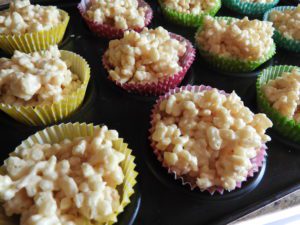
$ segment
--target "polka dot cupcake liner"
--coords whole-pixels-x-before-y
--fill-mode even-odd
[[[280,31],[275,28],[274,36],[273,37],[275,42],[279,47],[287,50],[293,52],[300,53],[300,40],[295,40],[291,38],[285,37]],[[271,12],[276,11],[280,11],[282,12],[286,10],[294,9],[297,7],[289,6],[279,6],[281,7],[276,7],[267,11],[264,15],[264,18],[262,18],[266,21],[271,21],[269,17]]]
[[[261,59],[257,60],[249,60],[237,59],[232,57],[222,56],[206,51],[200,43],[199,43],[196,38],[196,45],[198,49],[200,54],[205,61],[213,67],[223,71],[230,72],[250,72],[254,70],[269,60],[274,56],[276,52],[276,48],[275,44],[272,45],[270,49]],[[229,23],[234,20],[235,20],[235,18],[229,17],[216,17],[216,19],[224,19],[228,20]],[[201,32],[203,28],[201,27],[197,30],[196,37]]]
[[[80,0],[82,1],[78,4],[78,8],[80,13],[82,17],[85,21],[90,30],[98,36],[101,37],[109,39],[113,39],[122,38],[126,30],[116,28],[108,24],[103,23],[99,23],[92,20],[86,15],[86,13],[91,3],[91,0]],[[145,26],[143,27],[132,29],[138,32],[142,31],[144,27],[146,27],[151,23],[153,16],[153,12],[149,4],[142,0],[138,0],[140,8],[141,7],[146,7],[147,9],[145,15]]]
[[[130,93],[134,93],[146,96],[157,96],[163,94],[167,92],[171,89],[177,87],[182,81],[193,62],[195,58],[195,50],[191,42],[181,36],[171,33],[170,34],[171,38],[173,38],[179,41],[185,41],[187,45],[186,48],[186,53],[179,59],[179,63],[182,68],[182,70],[176,74],[171,76],[165,77],[160,78],[157,82],[139,83],[125,83],[121,84],[120,82],[113,80],[107,75],[109,79],[113,82],[119,87],[125,90]],[[104,53],[102,60],[104,67],[108,72],[111,68]]]
[[[14,119],[20,122],[31,126],[35,126],[48,125],[59,121],[66,118],[78,109],[83,101],[87,88],[88,83],[90,78],[90,68],[88,64],[85,59],[78,55],[72,52],[61,50],[61,58],[69,63],[70,63],[70,69],[73,73],[77,74],[82,82],[81,86],[75,91],[64,97],[61,101],[55,102],[51,104],[43,104],[35,106],[17,106],[1,103],[0,104],[0,109],[10,116]]]
[[[91,136],[100,129],[99,125],[88,124],[84,123],[67,123],[53,126],[45,129],[36,133],[28,138],[24,141],[17,147],[15,151],[19,151],[25,148],[29,148],[36,144],[53,144],[58,143],[66,139],[73,140],[78,137],[84,137]],[[135,158],[132,154],[132,150],[128,148],[128,144],[124,142],[125,141],[120,138],[113,142],[113,147],[118,151],[125,155],[125,159],[120,164],[124,174],[124,182],[118,186],[118,190],[120,194],[120,205],[114,214],[110,216],[105,224],[110,225],[114,224],[118,221],[117,217],[120,213],[124,211],[125,207],[131,202],[130,198],[134,193],[134,187],[137,182],[136,178],[138,174],[135,170],[136,166],[134,162]],[[7,225],[19,224],[19,219],[17,216],[9,217],[6,216],[2,207],[0,207],[0,224]],[[91,225],[95,223],[92,223],[87,219],[85,225]],[[1,167],[0,172],[3,176],[3,170]]]
[[[256,84],[257,94],[257,105],[259,110],[267,115],[271,119],[273,123],[273,127],[278,133],[284,137],[296,142],[300,142],[300,124],[295,122],[295,120],[287,118],[287,117],[280,114],[277,110],[273,108],[267,99],[262,90],[262,86],[266,84],[270,80],[276,79],[276,78],[281,76],[283,72],[289,72],[296,68],[300,69],[299,67],[293,66],[281,65],[283,66],[276,66],[270,67],[262,71],[260,75],[258,76]]]
[[[229,191],[224,190],[224,188],[216,186],[208,189],[203,190],[198,187],[195,179],[189,178],[191,177],[178,175],[176,172],[171,170],[163,161],[163,152],[157,149],[151,137],[154,132],[154,127],[157,122],[155,115],[159,112],[159,106],[162,101],[166,99],[170,96],[183,91],[189,91],[197,93],[202,92],[208,90],[212,90],[213,88],[209,86],[199,85],[201,86],[193,86],[189,85],[185,86],[171,90],[165,95],[159,97],[154,106],[151,113],[150,120],[151,127],[149,130],[149,140],[154,153],[159,161],[161,162],[163,167],[166,168],[167,172],[174,177],[175,180],[179,180],[183,186],[186,186],[192,190],[197,189],[203,192],[208,192],[212,195],[217,193],[222,195]],[[242,182],[238,182],[234,190],[242,188],[242,183],[248,182],[246,181],[255,175],[261,168],[266,160],[267,152],[266,153],[267,147],[264,143],[258,151],[257,156],[251,159],[252,167],[248,172],[246,179]],[[225,92],[219,89],[219,93],[226,95],[229,95]]]
[[[166,6],[163,2],[163,0],[159,0],[158,2],[159,2],[163,15],[170,21],[177,24],[190,27],[198,27],[201,25],[203,18],[205,15],[209,15],[213,16],[218,12],[221,7],[221,0],[216,0],[216,5],[209,10],[205,12],[203,12],[197,15],[185,13],[181,13],[173,9]]]
[[[233,11],[234,11],[241,14],[246,15],[256,16],[264,14],[266,11],[272,8],[278,4],[279,2],[279,0],[274,0],[273,2],[267,3],[260,3],[254,2],[256,3],[247,2],[239,0],[224,0],[222,1],[225,6]]]
[[[0,34],[0,48],[4,51],[9,54],[13,54],[14,51],[17,50],[27,53],[35,52],[36,51],[47,50],[51,45],[55,45],[61,42],[64,36],[70,18],[67,12],[63,11],[64,10],[59,10],[62,17],[62,22],[48,30],[44,30],[36,32],[21,34],[10,35],[6,35]]]

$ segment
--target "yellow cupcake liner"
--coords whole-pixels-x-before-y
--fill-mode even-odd
[[[58,143],[66,139],[74,140],[77,137],[83,137],[92,136],[95,132],[101,128],[99,125],[95,126],[93,124],[79,123],[70,123],[66,124],[62,124],[49,127],[43,130],[36,133],[28,138],[19,145],[14,151],[20,151],[21,149],[28,148],[36,144],[51,144]],[[119,138],[119,139],[113,142],[113,147],[118,151],[125,154],[125,160],[120,163],[122,169],[124,174],[124,182],[117,187],[119,191],[120,197],[120,205],[116,212],[113,214],[105,224],[106,225],[111,225],[117,222],[117,217],[124,209],[130,202],[130,198],[134,193],[134,187],[137,182],[136,178],[138,174],[135,170],[136,164],[134,163],[135,157],[131,154],[132,150],[128,148],[128,144],[124,143],[123,139]],[[5,216],[4,211],[2,207],[0,207],[0,225],[16,225],[18,220],[18,216],[10,217]],[[85,225],[91,225],[88,219]],[[3,171],[0,171],[3,175]]]
[[[63,119],[72,114],[75,110],[79,108],[84,99],[87,87],[90,77],[90,68],[86,60],[80,56],[72,52],[61,50],[61,58],[71,64],[70,69],[73,73],[77,74],[82,82],[81,86],[77,90],[66,96],[60,101],[56,102],[52,104],[48,104],[33,106],[17,106],[1,103],[0,104],[0,109],[16,120],[22,123],[33,126],[48,125],[59,121]]]
[[[28,53],[38,51],[44,50],[48,49],[50,45],[55,45],[61,42],[63,38],[70,18],[67,12],[63,11],[64,10],[59,10],[61,15],[63,19],[61,23],[48,30],[35,32],[16,35],[4,35],[0,34],[0,48],[9,54],[13,54],[14,50],[17,50]]]

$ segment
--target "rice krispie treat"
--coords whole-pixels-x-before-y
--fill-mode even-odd
[[[0,12],[0,34],[6,35],[11,34],[22,34],[48,30],[57,25],[62,23],[63,18],[59,10],[56,6],[48,6],[32,5],[29,0],[16,0],[14,1],[10,1],[10,8],[6,11]]]
[[[299,108],[300,100],[299,96],[300,90],[300,69],[294,69],[290,72],[285,72],[280,76],[276,77],[276,79],[270,81],[263,86],[262,85],[262,90],[268,100],[274,109],[275,109],[281,114],[286,117],[290,119],[294,119],[298,124],[300,121],[300,112]]]
[[[152,146],[161,159],[164,166],[193,186],[197,186],[202,190],[208,190],[213,188],[226,190],[230,191],[236,188],[239,184],[247,179],[250,171],[258,166],[252,161],[257,157],[261,157],[263,147],[265,143],[271,140],[269,136],[265,134],[267,128],[272,127],[272,122],[267,118],[265,114],[254,114],[246,107],[241,99],[234,92],[228,95],[217,90],[209,88],[199,91],[183,89],[173,94],[169,94],[159,101],[153,111],[151,135]]]
[[[89,8],[88,8],[86,13],[89,18],[95,22],[100,23],[104,23],[109,24],[114,27],[120,29],[125,30],[131,28],[140,28],[145,26],[145,16],[147,7],[140,7],[138,0],[116,0],[110,1],[96,0],[92,0]]]
[[[109,77],[114,80],[120,83],[134,83],[153,82],[157,81],[161,78],[171,76],[181,71],[182,67],[179,63],[180,57],[184,55],[186,51],[186,43],[183,41],[179,41],[171,37],[168,31],[161,27],[154,29],[148,29],[146,28],[140,33],[133,31],[127,31],[122,39],[110,41],[109,48],[106,52],[104,57],[106,57],[111,69],[109,71]]]
[[[278,31],[285,37],[290,39],[299,40],[300,42],[300,5],[299,5],[293,9],[288,9],[281,11],[277,10],[273,10],[270,14],[269,16],[269,20],[273,22],[276,29]]]
[[[35,144],[30,147],[18,149],[11,154],[9,158],[5,160],[3,168],[4,174],[0,176],[0,198],[4,202],[3,207],[7,216],[20,215],[20,224],[23,225],[54,225],[66,224],[70,225],[97,224],[104,224],[111,220],[112,215],[117,211],[120,206],[120,194],[117,188],[124,180],[124,174],[120,164],[125,159],[125,155],[114,148],[113,144],[118,138],[118,132],[114,130],[109,130],[105,125],[96,131],[93,136],[79,137],[73,140],[66,139],[59,143],[53,144]]]
[[[0,103],[3,103],[13,105],[32,106],[44,104],[51,104],[59,101],[76,90],[82,83],[78,76],[70,71],[69,68],[68,62],[61,59],[61,54],[57,47],[58,46],[51,46],[48,51],[36,52],[28,54],[17,51],[14,54],[11,59],[5,58],[0,58]]]
[[[181,13],[184,13],[197,15],[201,13],[209,10],[216,6],[218,3],[219,5],[219,0],[162,0],[162,3],[164,3],[166,7],[177,11]]]
[[[250,20],[246,17],[242,19],[235,19],[231,18],[230,20],[221,17],[216,19],[209,16],[205,17],[203,26],[196,36],[196,42],[201,48],[203,50],[218,56],[228,57],[241,60],[255,61],[261,59],[273,48],[274,42],[272,38],[274,30],[271,23],[266,21]]]

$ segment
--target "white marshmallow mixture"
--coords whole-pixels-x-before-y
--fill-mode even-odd
[[[183,56],[186,51],[186,42],[181,42],[171,37],[167,30],[161,27],[154,29],[150,29],[144,28],[142,32],[138,33],[134,31],[127,31],[122,39],[110,41],[108,50],[105,55],[111,68],[109,71],[109,75],[112,79],[121,83],[132,82],[132,83],[139,82],[153,82],[164,76],[170,76],[175,74],[182,70],[182,68],[179,63],[180,56]]]
[[[62,22],[62,17],[59,10],[56,6],[49,6],[31,5],[29,0],[17,0],[15,1],[10,1],[10,7],[8,11],[0,12],[0,34],[8,35],[9,34],[21,34],[28,33],[45,30],[48,30]]]
[[[100,23],[106,23],[111,25],[119,29],[140,28],[145,26],[145,16],[147,8],[145,7],[139,7],[139,4],[137,0],[114,0],[110,1],[96,0],[92,0],[90,6],[87,11],[87,16],[94,21]]]
[[[196,35],[196,40],[199,44],[204,50],[217,55],[236,58],[240,59],[251,60],[258,60],[268,53],[272,47],[274,43],[272,37],[274,30],[271,22],[262,21],[256,20],[250,20],[246,17],[242,19],[237,19],[228,24],[228,21],[224,19],[215,19],[207,15],[204,20],[203,29]]]
[[[173,9],[181,13],[185,13],[197,15],[203,12],[205,12],[211,9],[216,6],[217,3],[218,5],[218,0],[164,0],[162,1],[168,8]]]
[[[202,190],[214,187],[221,187],[227,190],[232,190],[236,187],[237,183],[245,180],[253,166],[251,162],[252,158],[256,157],[261,148],[265,142],[270,141],[270,137],[265,134],[266,129],[272,126],[272,122],[267,118],[265,114],[253,114],[243,103],[240,98],[234,92],[227,96],[218,92],[219,91],[215,89],[200,92],[184,91],[171,95],[160,103],[158,112],[154,116],[154,120],[152,138],[155,147],[163,157],[164,164],[179,175],[185,177],[187,181],[193,182]]]
[[[19,105],[34,106],[38,104],[50,104],[62,100],[63,97],[75,91],[82,83],[77,75],[73,74],[68,68],[67,62],[64,61],[60,58],[61,54],[57,47],[58,46],[51,46],[48,51],[40,52],[36,52],[28,54],[17,51],[15,51],[11,59],[4,58],[0,58],[0,103],[15,105]]]
[[[114,130],[110,130],[105,126],[96,132],[94,136],[82,138],[77,138],[71,141],[67,139],[57,144],[36,144],[30,148],[24,148],[19,151],[13,152],[4,164],[5,175],[0,175],[0,198],[4,202],[3,207],[7,216],[17,215],[21,215],[20,225],[82,225],[89,221],[93,224],[102,224],[108,221],[111,215],[115,213],[120,204],[120,195],[116,187],[124,181],[124,175],[122,169],[119,164],[125,159],[125,155],[117,151],[113,146],[113,142],[118,139],[118,132]]]
[[[290,72],[285,72],[280,76],[275,79],[270,81],[262,87],[262,89],[266,97],[271,104],[273,108],[277,110],[283,115],[291,119],[295,119],[299,124],[300,120],[300,111],[299,107],[300,103],[300,95],[299,97],[300,89],[300,69],[294,69]]]
[[[283,11],[279,11],[275,10],[271,12],[269,17],[271,22],[273,22],[275,27],[281,34],[287,38],[298,40],[300,41],[300,4],[294,9],[288,9]]]

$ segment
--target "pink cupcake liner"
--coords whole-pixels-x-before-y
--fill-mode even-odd
[[[158,81],[145,83],[125,83],[121,84],[120,82],[113,80],[108,76],[108,78],[118,86],[130,93],[137,93],[137,94],[149,96],[149,95],[156,96],[164,94],[170,90],[177,87],[181,83],[190,67],[194,61],[195,57],[195,49],[189,40],[186,39],[179,35],[173,33],[169,33],[171,37],[179,41],[186,41],[186,51],[184,55],[179,59],[179,63],[182,68],[182,70],[176,74],[171,76],[166,76],[159,79]],[[107,59],[104,52],[102,59],[103,67],[109,72],[110,67]]]
[[[174,180],[179,180],[184,186],[186,185],[190,187],[191,191],[197,188],[202,192],[208,191],[212,195],[215,193],[224,194],[224,188],[220,187],[212,187],[208,189],[202,190],[194,183],[188,181],[187,176],[183,176],[179,175],[174,171],[171,170],[163,161],[163,156],[161,151],[157,149],[154,142],[153,142],[151,137],[154,131],[154,126],[158,120],[154,117],[159,111],[159,104],[170,96],[174,94],[185,90],[195,92],[199,92],[207,90],[212,90],[213,88],[209,86],[199,85],[201,86],[194,86],[188,85],[170,90],[166,95],[160,96],[153,108],[151,112],[151,127],[149,130],[150,136],[148,137],[150,141],[152,149],[153,149],[154,153],[159,161],[161,162],[163,167],[167,169],[168,173],[174,176]],[[264,143],[258,151],[257,156],[250,160],[253,166],[248,172],[246,179],[242,182],[238,182],[234,190],[242,188],[242,183],[247,181],[247,180],[255,175],[260,169],[263,165],[266,159],[267,154],[266,149],[267,151],[267,147]],[[230,95],[223,91],[224,90],[219,90],[219,93],[223,94],[227,96]]]
[[[126,30],[116,28],[108,24],[95,22],[89,18],[86,14],[87,11],[90,5],[92,0],[81,0],[81,2],[77,6],[81,15],[84,19],[90,30],[96,34],[100,37],[103,37],[109,39],[113,39],[122,38]],[[138,0],[140,8],[141,7],[147,7],[147,10],[145,14],[145,26],[140,28],[135,28],[134,30],[138,32],[140,32],[143,28],[148,26],[151,22],[153,17],[153,12],[149,4],[142,0]]]

